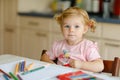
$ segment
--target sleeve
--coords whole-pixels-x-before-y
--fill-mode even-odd
[[[86,54],[87,53],[86,57],[87,55],[87,60],[90,61],[92,61],[96,59],[101,58],[101,57],[98,51],[98,47],[96,42],[92,44],[88,47]]]
[[[57,41],[55,41],[52,46],[51,49],[46,52],[49,57],[51,60],[55,60],[56,59],[57,49]]]

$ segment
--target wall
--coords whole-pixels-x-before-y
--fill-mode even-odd
[[[37,12],[44,12],[49,11],[49,7],[50,3],[54,0],[18,0],[18,12],[34,12],[32,11]]]

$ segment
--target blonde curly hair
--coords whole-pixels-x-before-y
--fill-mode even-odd
[[[76,7],[72,7],[68,8],[65,10],[60,14],[54,16],[55,20],[59,23],[58,24],[62,25],[62,23],[63,19],[67,17],[76,15],[81,16],[82,16],[84,21],[83,21],[85,25],[89,26],[90,27],[92,32],[95,32],[96,25],[96,21],[94,19],[90,19],[87,12],[84,10],[80,8]]]

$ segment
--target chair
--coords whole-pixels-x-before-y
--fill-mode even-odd
[[[45,54],[45,53],[48,51],[44,49],[43,51],[42,49],[42,53],[41,56]],[[52,61],[57,64],[58,59],[56,58],[56,59]]]
[[[104,66],[104,70],[101,72],[111,73],[113,77],[114,76],[119,76],[120,62],[120,58],[118,57],[116,57],[115,56],[114,61],[110,60],[103,60]]]

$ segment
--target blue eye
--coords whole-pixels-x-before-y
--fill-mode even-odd
[[[77,26],[76,24],[75,28],[79,28],[78,24]]]
[[[70,26],[68,25],[66,25],[65,28],[70,28]]]

